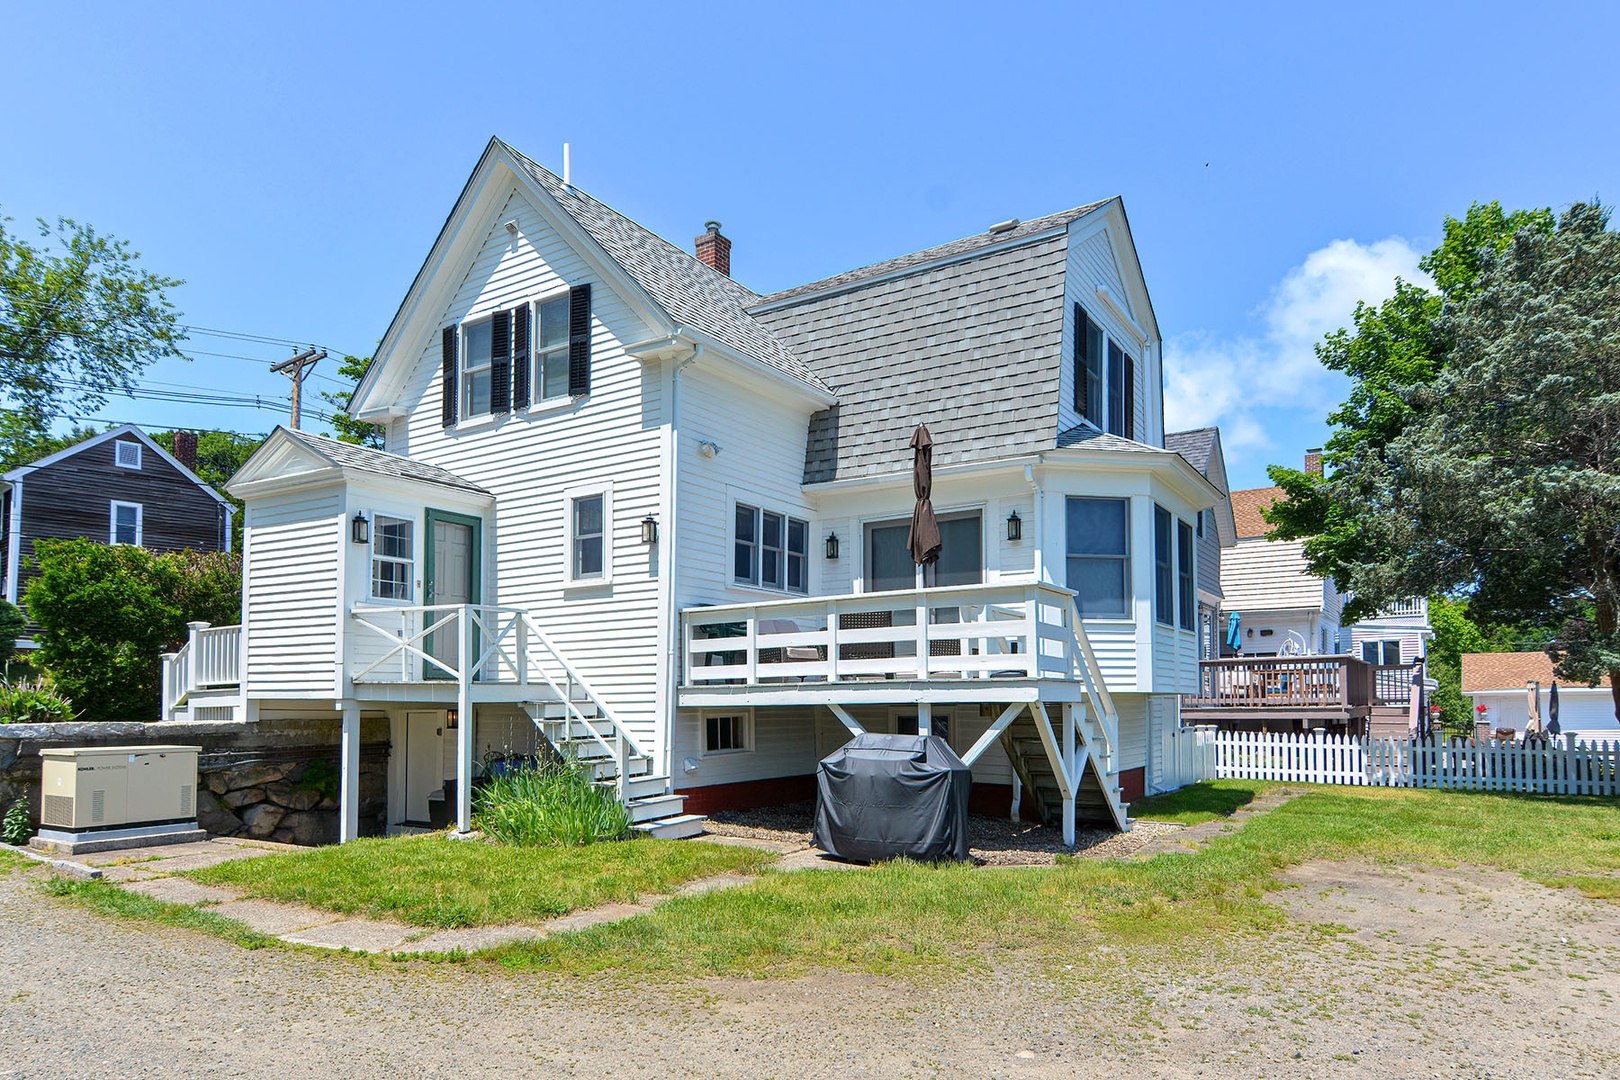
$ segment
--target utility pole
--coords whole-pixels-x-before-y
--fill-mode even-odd
[[[328,355],[324,349],[317,350],[312,347],[286,360],[272,366],[270,371],[287,375],[291,381],[291,400],[290,427],[294,430],[300,429],[301,411],[301,389],[304,379],[316,363]]]

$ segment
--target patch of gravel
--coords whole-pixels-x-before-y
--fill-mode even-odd
[[[1129,856],[1165,834],[1181,830],[1183,826],[1172,823],[1139,821],[1126,833],[1104,828],[1083,828],[1077,831],[1074,849],[1063,844],[1061,830],[1043,825],[975,814],[970,816],[970,852],[977,864],[995,866],[1054,865],[1059,855],[1093,858],[1115,858]],[[716,834],[812,846],[814,803],[800,802],[748,810],[717,811],[709,815],[708,832]]]

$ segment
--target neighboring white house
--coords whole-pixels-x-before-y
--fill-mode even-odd
[[[1335,654],[1342,651],[1340,617],[1344,600],[1331,581],[1308,572],[1303,540],[1277,541],[1265,539],[1270,527],[1261,514],[1284,493],[1279,487],[1232,491],[1230,498],[1236,529],[1236,542],[1221,554],[1221,585],[1224,595],[1223,614],[1238,616],[1238,643],[1235,649],[1225,642],[1227,630],[1222,626],[1223,655],[1270,656],[1293,654]]]
[[[1219,431],[1215,426],[1188,431],[1170,433],[1165,436],[1165,447],[1178,453],[1198,469],[1222,495],[1213,509],[1200,512],[1195,522],[1197,562],[1198,618],[1198,651],[1201,661],[1220,657],[1223,632],[1221,616],[1225,597],[1221,582],[1222,552],[1236,543],[1237,533]]]
[[[355,836],[360,717],[387,716],[393,727],[388,823],[422,822],[441,797],[467,826],[469,784],[488,754],[535,752],[538,729],[617,782],[639,822],[666,836],[694,832],[704,811],[810,798],[817,761],[859,730],[942,733],[974,767],[977,804],[1003,814],[1019,797],[1071,833],[1077,816],[1125,827],[1125,802],[1162,783],[1159,748],[1178,723],[1178,696],[1197,685],[1198,521],[1225,493],[1164,442],[1160,335],[1120,198],[1018,223],[774,294],[757,295],[729,277],[730,242],[713,222],[687,254],[498,141],[491,140],[383,338],[351,411],[386,430],[386,453],[278,428],[229,486],[246,504],[243,627],[202,630],[164,672],[168,715],[331,715],[344,729],[343,836]],[[944,540],[938,562],[919,569],[904,546],[914,503],[910,438],[921,423],[933,436],[933,500]]]
[[[1435,632],[1429,622],[1427,600],[1423,598],[1399,602],[1373,616],[1349,626],[1349,652],[1374,665],[1408,664],[1425,656]]]
[[[1494,731],[1507,728],[1521,734],[1528,724],[1530,712],[1528,683],[1534,682],[1540,685],[1540,713],[1543,725],[1550,721],[1550,691],[1555,678],[1552,659],[1542,651],[1528,652],[1463,654],[1461,658],[1461,690],[1474,704],[1476,718]],[[1616,720],[1614,699],[1608,679],[1594,687],[1564,682],[1559,685],[1559,722],[1562,733],[1586,741],[1620,741],[1620,723]]]

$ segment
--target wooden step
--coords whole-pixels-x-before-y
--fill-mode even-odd
[[[684,805],[685,796],[670,794],[656,795],[630,799],[626,806],[632,822],[636,824],[679,816]]]
[[[661,796],[670,790],[669,777],[650,774],[628,778],[626,786],[626,798],[635,799]],[[616,777],[594,781],[599,787],[616,788]]]
[[[686,814],[637,823],[631,826],[634,830],[648,836],[659,839],[682,839],[697,835],[704,831],[704,823],[707,819],[704,815]]]

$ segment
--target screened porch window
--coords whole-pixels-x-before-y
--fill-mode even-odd
[[[1066,503],[1067,563],[1067,587],[1076,592],[1076,603],[1082,618],[1123,618],[1129,616],[1129,590],[1130,572],[1127,500],[1069,496]]]
[[[1154,546],[1155,550],[1155,615],[1158,622],[1171,626],[1175,625],[1175,599],[1173,566],[1174,538],[1173,520],[1170,514],[1161,507],[1155,506]]]
[[[1194,544],[1192,527],[1183,521],[1178,521],[1178,543],[1177,558],[1179,621],[1182,629],[1191,630],[1195,628],[1196,618],[1196,605],[1194,575]]]

